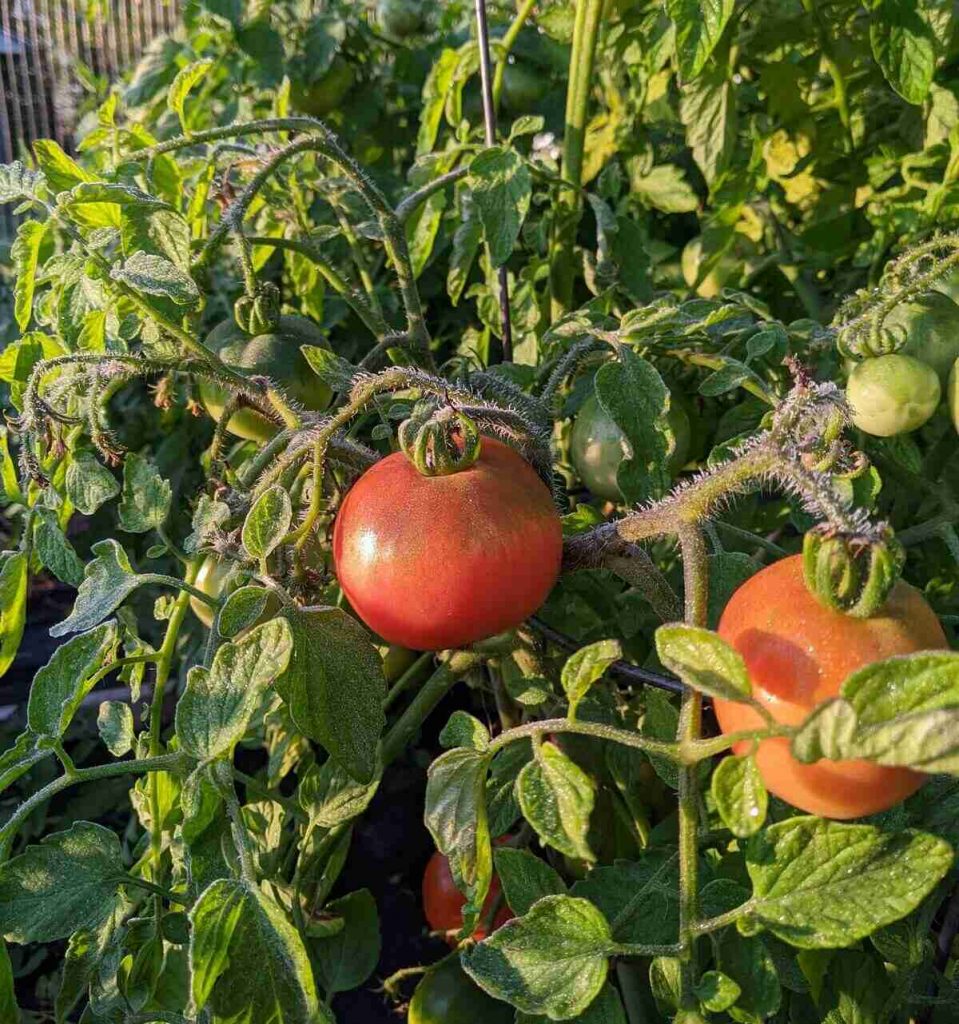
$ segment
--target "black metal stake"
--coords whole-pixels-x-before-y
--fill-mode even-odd
[[[475,0],[484,120],[486,146],[496,146],[496,117],[493,99],[492,82],[492,73],[489,43],[489,34],[485,0]],[[502,361],[511,361],[513,357],[508,275],[507,269],[505,265],[498,269],[499,294],[502,330]],[[497,362],[501,360],[491,358],[490,362]]]

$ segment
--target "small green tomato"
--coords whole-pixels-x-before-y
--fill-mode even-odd
[[[865,432],[874,436],[888,437],[916,430],[929,420],[938,406],[941,396],[941,386],[936,371],[926,364],[910,356],[897,353],[868,359],[856,365],[849,376],[846,392],[854,424]]]

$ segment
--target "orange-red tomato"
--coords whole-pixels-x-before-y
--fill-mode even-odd
[[[391,643],[422,651],[460,647],[517,626],[541,605],[558,577],[562,552],[561,522],[548,489],[520,454],[497,440],[483,437],[480,458],[471,467],[447,476],[422,476],[403,453],[396,453],[375,464],[355,483],[343,501],[334,526],[333,553],[338,580],[353,609],[372,630]]]
[[[922,650],[948,647],[940,622],[919,592],[907,584],[898,582],[878,616],[861,620],[831,610],[822,605],[805,586],[801,555],[781,560],[756,574],[735,592],[724,611],[718,629],[721,636],[741,653],[749,671],[754,696],[765,705],[778,722],[798,725],[816,705],[838,695],[842,683],[854,671],[875,661]],[[863,761],[821,761],[804,766],[791,755],[787,738],[772,738],[760,743],[757,758],[760,771],[768,790],[798,808],[823,817],[849,819],[885,810],[914,793],[925,777],[906,769],[884,767]],[[723,733],[762,727],[761,717],[746,705],[716,699],[715,710]],[[751,745],[743,742],[733,749],[745,754]]]
[[[436,850],[428,863],[423,877],[422,894],[424,912],[431,931],[449,933],[449,937],[453,942],[463,923],[462,913],[466,899],[456,886],[446,857]],[[493,905],[499,898],[501,890],[499,879],[494,875],[480,918],[480,922],[472,937],[478,940],[486,937],[488,933],[484,924]],[[504,900],[493,921],[493,931],[514,917]]]

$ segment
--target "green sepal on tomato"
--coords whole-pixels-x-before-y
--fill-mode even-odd
[[[347,492],[334,522],[333,555],[338,582],[355,612],[370,629],[389,642],[422,651],[458,648],[516,627],[541,606],[558,577],[562,555],[562,523],[549,489],[522,456],[500,441],[483,436],[476,461],[457,472],[435,476],[422,475],[403,451],[387,456],[364,473]]]
[[[321,412],[328,406],[332,396],[331,388],[314,373],[300,349],[303,344],[328,348],[328,341],[318,326],[307,318],[295,315],[282,315],[273,333],[249,335],[233,320],[224,321],[211,331],[203,343],[229,366],[266,377],[279,386],[287,396],[308,410]],[[274,436],[279,427],[253,408],[241,408],[231,418],[227,429],[236,436],[263,443]],[[229,395],[226,389],[211,381],[203,380],[199,386],[200,399],[208,414],[216,420],[221,415]]]
[[[482,990],[463,970],[458,954],[453,954],[429,969],[417,986],[409,1006],[406,1024],[513,1024],[515,1012],[510,1004],[494,999]]]
[[[745,582],[727,603],[718,627],[719,634],[744,657],[753,694],[777,722],[799,726],[818,705],[839,695],[842,684],[854,671],[879,660],[925,650],[948,649],[948,643],[938,619],[921,594],[903,581],[896,582],[884,606],[871,618],[855,618],[824,606],[805,584],[802,555],[794,555],[768,566]],[[851,819],[883,811],[904,800],[918,789],[926,777],[910,770],[855,760],[801,763],[793,757],[786,737],[761,740],[756,757],[767,790],[805,812],[829,818]],[[764,721],[756,710],[739,702],[716,699],[713,705],[723,734],[764,728]],[[733,746],[734,753],[748,753],[752,744],[746,740]]]
[[[618,470],[623,460],[630,456],[629,444],[623,432],[593,394],[584,402],[577,415],[570,436],[570,456],[579,477],[589,490],[598,497],[611,501],[623,501],[617,481]],[[689,451],[691,430],[688,416],[682,406],[672,400],[666,419],[675,440],[675,445],[668,462],[670,472],[675,474],[687,461]]]

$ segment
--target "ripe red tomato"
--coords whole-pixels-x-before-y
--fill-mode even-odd
[[[428,863],[423,877],[422,896],[425,916],[432,931],[450,933],[450,938],[454,940],[463,923],[463,910],[466,900],[455,884],[447,858],[436,850]],[[480,918],[481,922],[473,934],[473,938],[479,940],[486,937],[488,933],[483,924],[493,904],[499,899],[501,888],[498,877],[494,875]],[[493,920],[493,931],[514,917],[505,900]]]
[[[372,630],[391,643],[423,651],[461,647],[518,625],[541,605],[558,577],[562,552],[561,522],[548,489],[521,455],[499,441],[483,437],[480,458],[471,467],[447,476],[422,476],[402,452],[391,455],[371,467],[349,490],[336,517],[333,538],[333,556],[340,585],[357,614]]]
[[[733,594],[721,617],[718,633],[742,654],[749,671],[754,696],[767,707],[777,722],[800,724],[814,707],[837,694],[850,673],[873,662],[916,651],[949,647],[941,625],[919,591],[900,581],[878,616],[859,620],[824,607],[805,586],[800,554],[779,561],[754,575]],[[885,767],[862,761],[821,761],[804,766],[791,755],[786,737],[761,741],[757,757],[760,772],[769,791],[806,812],[830,818],[849,819],[885,810],[912,794],[924,782],[924,776],[906,769]],[[763,726],[759,714],[743,704],[716,699],[714,706],[723,733]],[[742,743],[735,746],[736,753],[747,753],[751,744]]]

